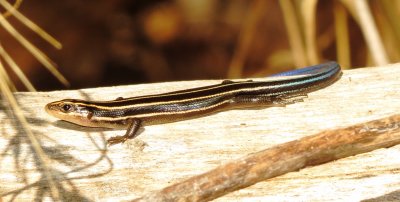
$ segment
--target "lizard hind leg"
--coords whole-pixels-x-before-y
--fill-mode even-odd
[[[289,104],[292,104],[297,102],[301,102],[308,96],[305,94],[292,95],[280,96],[273,96],[266,94],[262,94],[260,95],[242,95],[236,96],[231,100],[232,104],[237,104],[241,106],[250,107],[283,107]]]
[[[285,106],[289,104],[293,104],[299,102],[303,102],[304,100],[304,99],[308,97],[308,95],[304,93],[300,94],[287,95],[277,96],[273,102],[281,105]]]

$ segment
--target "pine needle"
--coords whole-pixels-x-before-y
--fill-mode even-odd
[[[60,49],[62,48],[62,44],[42,29],[26,17],[19,12],[15,6],[15,5],[19,6],[20,3],[17,2],[22,2],[22,0],[17,1],[14,6],[10,4],[5,0],[0,0],[0,5],[1,5],[6,9],[8,13],[14,16],[22,23],[40,36],[45,40],[55,47],[55,48]]]
[[[37,156],[40,162],[44,172],[43,172],[49,184],[50,192],[54,201],[59,201],[59,192],[55,185],[55,183],[52,175],[50,171],[51,170],[49,166],[49,161],[47,157],[41,147],[38,141],[30,129],[27,121],[23,114],[23,113],[12,93],[10,89],[3,80],[1,81],[0,82],[0,89],[2,93],[10,105],[13,110],[23,129],[27,135],[28,139],[29,139],[34,150],[37,154]],[[4,69],[4,65],[0,62],[0,69]]]
[[[5,30],[6,30],[16,39],[40,62],[62,83],[66,86],[69,86],[69,82],[66,79],[56,68],[53,62],[42,52],[35,46],[19,33],[1,14],[0,16],[0,25],[2,25]]]
[[[22,0],[16,0],[14,4],[13,6],[12,4],[13,9],[17,10],[20,6],[22,2]],[[7,9],[7,10],[6,12],[2,14],[5,18],[7,18],[13,14]]]
[[[8,54],[0,43],[0,55],[8,65],[20,79],[27,89],[32,92],[36,92],[36,90],[32,84],[26,76],[15,62]],[[16,91],[15,86],[13,90],[14,91]]]
[[[12,82],[5,69],[3,66],[0,66],[0,80],[1,78],[0,82],[5,83],[3,84],[9,87],[11,91],[16,91],[16,88]]]
[[[33,134],[26,119],[13,94],[12,91],[17,91],[7,73],[1,60],[0,62],[0,91],[7,102],[9,103],[11,108],[26,134],[35,153],[40,163],[43,174],[49,185],[50,193],[54,201],[60,201],[60,194],[54,181],[48,157],[47,157],[37,139]],[[57,48],[61,48],[61,44],[17,11],[16,9],[23,0],[17,0],[14,7],[4,0],[0,0],[0,4],[6,8],[7,12],[6,14],[0,14],[0,25],[6,30],[26,48],[47,68],[64,84],[68,86],[68,81],[60,74],[47,56],[43,53],[27,40],[18,32],[15,29],[6,19],[8,13],[14,16],[51,44]],[[21,80],[28,90],[35,91],[35,89],[13,59],[9,55],[0,43],[0,55],[8,65]]]

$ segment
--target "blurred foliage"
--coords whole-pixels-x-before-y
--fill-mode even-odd
[[[175,80],[256,77],[261,77],[281,71],[323,62],[329,60],[337,60],[344,68],[368,66],[377,66],[399,61],[400,57],[400,28],[398,22],[400,7],[400,1],[384,0],[355,1],[351,0],[286,0],[272,1],[254,0],[250,1],[176,0],[163,1],[157,0],[135,1],[126,0],[104,1],[44,1],[31,0],[21,3],[19,10],[48,31],[64,45],[62,51],[55,51],[41,40],[31,36],[15,19],[9,19],[30,41],[49,54],[65,77],[71,82],[73,88],[91,87]],[[26,51],[14,40],[7,40],[8,35],[1,33],[3,45],[8,52],[20,66],[34,85],[41,90],[61,89],[65,88]],[[17,89],[25,90],[15,74],[10,72]]]

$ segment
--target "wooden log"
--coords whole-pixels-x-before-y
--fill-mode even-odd
[[[63,200],[122,200],[133,199],[163,188],[212,169],[225,163],[271,147],[330,129],[342,128],[352,125],[398,114],[400,110],[400,63],[386,67],[370,68],[345,71],[343,77],[336,83],[324,89],[311,93],[305,101],[284,107],[277,107],[254,110],[233,110],[197,119],[160,125],[149,126],[135,139],[122,144],[106,147],[105,139],[125,132],[118,130],[91,129],[59,121],[46,114],[43,108],[46,103],[63,98],[76,98],[92,100],[109,100],[117,98],[150,94],[214,84],[221,81],[188,81],[124,86],[77,90],[34,93],[17,93],[16,96],[27,117],[33,131],[51,160],[51,167]],[[258,183],[254,185],[226,195],[215,201],[249,200],[272,201],[287,200],[306,201],[382,200],[400,197],[400,157],[400,145],[385,149],[381,149],[293,172]],[[30,147],[25,135],[6,103],[2,102],[0,106],[0,146],[1,156],[0,189],[4,202],[14,198],[20,201],[30,201],[34,199],[44,199],[50,196],[45,178]]]
[[[313,166],[343,158],[383,148],[391,147],[400,143],[400,114],[385,118],[355,125],[341,129],[327,130],[315,135],[308,136],[303,138],[278,145],[225,164],[203,174],[193,177],[137,199],[133,201],[150,201],[155,202],[160,201],[208,201],[268,179],[304,168],[309,166]]]

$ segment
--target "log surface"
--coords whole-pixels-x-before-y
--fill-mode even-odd
[[[276,145],[318,133],[324,130],[344,127],[400,113],[400,63],[384,67],[359,69],[346,71],[340,80],[327,88],[311,93],[303,102],[281,107],[275,107],[253,110],[232,110],[196,119],[160,125],[147,126],[136,139],[107,148],[105,140],[116,135],[121,135],[125,131],[87,128],[60,121],[46,114],[43,107],[48,102],[66,98],[75,98],[91,100],[112,100],[118,97],[127,97],[165,92],[219,83],[221,81],[195,81],[173,82],[51,92],[29,93],[17,93],[16,96],[34,132],[51,161],[54,174],[62,197],[66,200],[93,200],[97,201],[133,199],[212,169],[227,162]],[[381,149],[283,175],[226,195],[215,201],[236,201],[240,200],[267,201],[371,201],[394,200],[400,198],[400,145],[389,148]],[[0,176],[0,191],[5,202],[15,197],[19,202],[50,197],[47,185],[43,180],[44,176],[24,132],[5,102],[1,100],[0,111],[0,149],[1,153]]]

